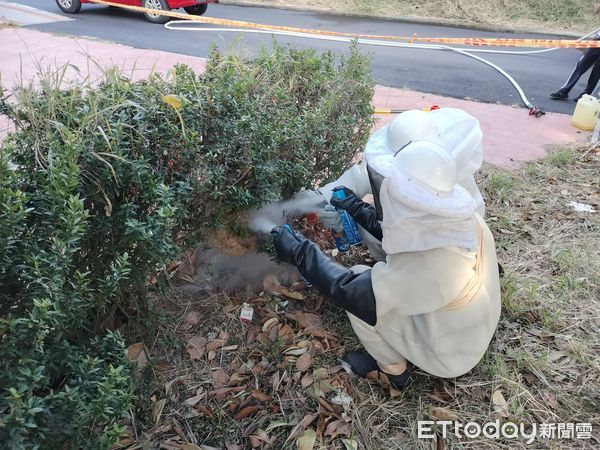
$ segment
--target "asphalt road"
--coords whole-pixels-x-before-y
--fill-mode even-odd
[[[485,102],[519,105],[521,101],[516,91],[505,78],[488,66],[458,54],[430,50],[364,46],[364,52],[371,52],[373,76],[378,84],[461,98],[467,98]],[[142,15],[120,9],[88,4],[84,4],[80,13],[72,17],[77,20],[29,26],[42,31],[97,38],[145,49],[154,49],[196,56],[206,57],[212,45],[225,49],[233,45],[255,51],[262,45],[269,45],[272,36],[264,35],[217,32],[172,31],[146,21]],[[458,37],[554,37],[549,36],[487,32],[457,28],[291,11],[267,8],[209,5],[208,16],[262,23],[349,32],[381,34]],[[571,114],[574,108],[573,101],[554,101],[549,99],[549,94],[561,86],[582,53],[574,49],[564,49],[535,55],[478,54],[508,71],[521,86],[532,103],[544,110]],[[349,44],[293,37],[278,36],[276,40],[297,46],[345,52]],[[53,0],[11,0],[15,2],[52,12],[61,13]],[[572,92],[573,97],[583,90],[588,76],[584,76]]]

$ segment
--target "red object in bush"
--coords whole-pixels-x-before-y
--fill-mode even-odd
[[[307,218],[308,223],[313,224],[318,222],[319,218],[318,214],[313,212],[305,214],[306,220]]]

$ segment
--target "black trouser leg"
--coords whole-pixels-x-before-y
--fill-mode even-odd
[[[577,82],[582,75],[586,72],[594,65],[600,56],[600,49],[593,48],[586,51],[586,52],[580,59],[577,63],[573,71],[568,79],[565,83],[558,91],[563,94],[568,94]]]
[[[600,80],[600,55],[594,64],[593,68],[588,80],[587,85],[584,92],[589,95],[593,93],[597,85]]]

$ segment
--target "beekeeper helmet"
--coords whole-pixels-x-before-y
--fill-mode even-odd
[[[453,217],[469,217],[473,213],[475,204],[469,192],[458,184],[457,169],[453,158],[441,147],[431,142],[425,141],[417,141],[408,145],[394,157],[391,168],[390,187],[389,194],[398,202],[411,209],[436,216]],[[386,211],[383,205],[383,218],[385,223],[386,215],[394,215],[394,211]]]
[[[409,110],[398,115],[388,126],[386,135],[387,147],[394,153],[412,141],[423,140],[434,140],[437,136],[437,128],[433,116],[428,112],[417,110]]]
[[[422,251],[436,248],[457,246],[462,248],[475,249],[477,244],[473,216],[476,206],[471,194],[459,185],[456,165],[453,159],[443,147],[429,141],[417,141],[409,144],[393,158],[390,169],[391,176],[385,179],[380,193],[383,212],[383,248],[387,254],[392,254],[410,251]]]
[[[425,141],[416,141],[408,145],[394,157],[393,165],[396,171],[402,171],[408,178],[407,182],[413,180],[437,192],[444,193],[448,193],[453,189],[457,182],[457,171],[455,163],[452,157],[441,147],[436,144]]]
[[[374,196],[374,201],[378,219],[382,221],[383,215],[379,197],[379,193],[383,180],[391,175],[390,169],[395,154],[410,142],[424,140],[434,140],[438,134],[438,128],[431,113],[418,110],[409,110],[398,115],[391,123],[375,132],[370,138],[366,145],[364,154],[367,165],[367,169],[371,190]]]

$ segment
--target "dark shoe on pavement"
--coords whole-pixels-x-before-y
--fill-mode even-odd
[[[550,94],[550,98],[556,100],[563,100],[568,99],[568,93],[560,92],[562,91],[558,91],[554,93],[552,93]]]
[[[343,362],[350,366],[352,372],[361,377],[366,378],[369,373],[375,371],[385,374],[390,383],[397,389],[400,390],[406,388],[410,381],[410,373],[408,369],[400,375],[393,375],[383,372],[379,367],[376,360],[372,356],[367,353],[357,352],[349,352],[342,357]]]
[[[576,102],[582,98],[582,97],[584,97],[582,96],[588,94],[585,92],[583,92],[577,96],[573,101]]]

